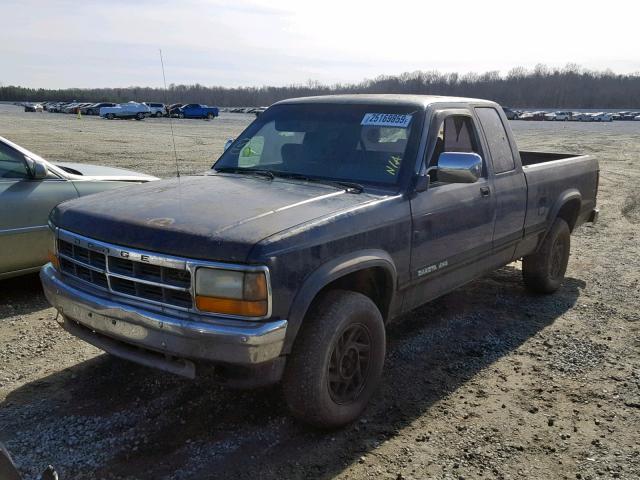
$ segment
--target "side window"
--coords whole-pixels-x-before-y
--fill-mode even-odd
[[[0,143],[0,178],[11,179],[21,179],[28,178],[29,176],[26,163],[23,155],[4,144]]]
[[[476,153],[482,156],[481,150],[479,146],[478,135],[473,121],[471,117],[463,115],[450,115],[441,123],[434,150],[427,164],[427,167],[436,166],[441,153],[448,152]],[[431,171],[430,176],[432,182],[437,182],[436,172]],[[487,171],[483,168],[483,177]]]
[[[495,173],[497,174],[513,170],[515,166],[513,155],[506,131],[499,115],[495,109],[490,107],[475,108],[485,134],[492,160]]]

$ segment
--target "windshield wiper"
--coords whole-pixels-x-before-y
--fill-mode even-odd
[[[271,180],[275,178],[274,172],[268,170],[251,168],[229,167],[218,167],[220,168],[215,168],[215,172],[226,173],[249,174],[262,176],[271,179]]]
[[[364,187],[360,184],[355,182],[344,181],[330,180],[309,176],[303,174],[283,172],[275,171],[271,172],[278,177],[296,179],[311,182],[319,183],[336,187],[345,190],[349,193],[361,193],[364,191]]]

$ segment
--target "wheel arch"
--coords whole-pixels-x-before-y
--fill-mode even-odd
[[[556,218],[561,218],[565,220],[569,226],[570,231],[573,231],[578,220],[582,205],[582,197],[579,191],[575,189],[573,189],[563,193],[555,204],[549,219],[550,219],[547,231],[549,231]]]
[[[380,250],[363,250],[336,258],[320,266],[307,277],[296,295],[289,310],[287,338],[284,349],[287,354],[292,347],[299,330],[309,310],[317,298],[324,292],[334,288],[355,291],[368,296],[379,308],[383,318],[387,322],[396,291],[397,271],[394,262],[387,252]]]
[[[556,219],[561,218],[567,222],[570,232],[572,232],[576,225],[582,206],[582,197],[579,191],[574,188],[563,193],[550,211],[546,230],[539,240],[535,252],[539,251],[540,248],[547,237]]]

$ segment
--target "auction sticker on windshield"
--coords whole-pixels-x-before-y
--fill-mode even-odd
[[[412,115],[408,114],[371,113],[366,113],[363,118],[361,124],[363,126],[373,126],[392,127],[407,128],[412,120]]]

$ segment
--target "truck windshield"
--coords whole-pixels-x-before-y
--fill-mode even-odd
[[[272,107],[251,124],[222,155],[212,168],[242,173],[257,170],[292,176],[390,186],[397,184],[403,167],[412,163],[404,160],[415,156],[419,129],[422,122],[422,111],[413,106],[396,105],[326,104],[285,104]]]

